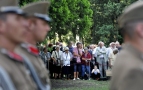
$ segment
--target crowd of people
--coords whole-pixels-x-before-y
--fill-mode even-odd
[[[109,47],[106,48],[103,42],[101,41],[97,44],[99,45],[94,44],[88,45],[90,46],[83,47],[83,44],[80,42],[76,43],[75,47],[72,42],[69,42],[67,46],[62,46],[64,45],[60,42],[57,42],[56,45],[50,44],[45,47],[42,48],[42,47],[39,48],[40,52],[39,54],[45,65],[50,72],[50,78],[59,79],[65,78],[66,79],[80,80],[81,79],[83,80],[88,79],[90,80],[91,78],[94,79],[98,80],[104,78],[106,78],[106,71],[107,69],[111,69],[113,66],[116,56],[121,49],[121,46],[118,41],[110,43]]]
[[[88,46],[83,47],[82,43],[78,42],[75,47],[71,42],[66,46],[61,43],[56,43],[55,46],[51,44],[43,48],[41,48],[39,53],[35,43],[42,42],[45,38],[50,29],[49,21],[50,23],[51,21],[50,17],[47,15],[50,4],[50,1],[39,1],[31,3],[21,8],[19,7],[18,0],[0,0],[0,89],[3,90],[51,90],[51,85],[49,77],[49,73],[47,69],[49,69],[50,73],[50,77],[55,79],[62,78],[77,80],[81,79],[83,80],[92,78],[98,80],[107,76],[105,71],[108,69],[113,68],[111,81],[110,90],[142,90],[143,86],[143,54],[142,56],[143,50],[143,24],[142,20],[143,18],[142,13],[143,5],[143,1],[140,0],[132,4],[126,8],[122,14],[118,19],[119,29],[123,36],[124,40],[123,50],[121,52],[121,46],[118,41],[109,43],[111,44],[107,48],[101,40],[98,45],[92,44]],[[47,68],[46,70],[45,65]]]

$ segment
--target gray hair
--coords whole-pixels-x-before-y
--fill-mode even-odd
[[[103,43],[101,42],[103,41],[100,41],[99,40],[98,45]]]

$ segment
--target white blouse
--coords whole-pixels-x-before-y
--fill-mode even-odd
[[[93,69],[92,72],[93,73],[96,75],[98,74],[96,73],[100,73],[99,69]]]
[[[70,52],[66,53],[64,52],[61,57],[61,59],[63,62],[63,66],[70,66],[70,61],[72,57],[71,53]]]

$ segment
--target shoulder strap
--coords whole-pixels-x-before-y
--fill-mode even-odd
[[[56,56],[57,59],[58,57],[56,53],[56,51],[54,51],[54,52]]]
[[[43,85],[43,84],[38,76],[36,71],[32,63],[26,58],[24,58],[24,63],[27,68],[30,72],[32,77],[36,84],[38,88],[38,90],[50,90],[50,87],[47,83],[47,85]]]
[[[10,78],[8,74],[4,69],[5,68],[0,67],[0,86],[2,89],[3,90],[16,90],[13,84],[13,83]]]

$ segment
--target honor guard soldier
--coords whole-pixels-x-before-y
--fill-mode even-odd
[[[143,1],[138,1],[125,8],[124,12],[122,14],[118,19],[119,26],[120,30],[123,35],[125,43],[124,42],[123,48],[119,54],[118,54],[113,68],[112,77],[111,81],[110,90],[143,90],[143,11]]]
[[[33,79],[32,79],[28,69],[25,67],[24,63],[24,59],[19,55],[15,53],[14,52],[15,47],[19,44],[25,40],[24,38],[27,31],[26,27],[28,26],[27,23],[26,19],[25,21],[23,14],[24,15],[23,11],[18,7],[18,1],[16,0],[0,0],[0,89],[3,90],[37,90],[37,87]]]
[[[38,54],[39,54],[38,49],[36,47],[36,43],[39,42],[43,41],[45,38],[48,32],[49,30],[50,32],[50,27],[48,23],[48,22],[52,21],[51,20],[47,14],[48,8],[50,4],[48,1],[38,1],[40,2],[36,2],[26,5],[27,6],[23,7],[24,13],[25,11],[28,15],[27,20],[29,21],[28,34],[26,35],[25,36],[26,41],[15,49],[15,52],[23,56],[29,57],[28,58],[34,66],[35,70],[36,68],[36,72],[37,72],[39,77],[43,84],[50,88],[50,84],[49,73],[41,59]]]

